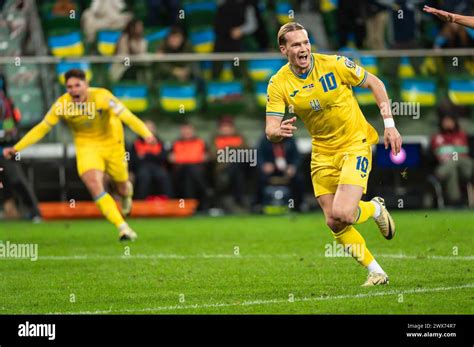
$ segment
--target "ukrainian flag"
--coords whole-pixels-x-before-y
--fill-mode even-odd
[[[64,75],[68,70],[73,69],[79,69],[83,70],[86,74],[86,78],[88,82],[92,79],[92,74],[91,67],[89,62],[84,61],[68,62],[61,62],[56,65],[56,70],[59,82],[63,85],[65,84],[65,79]]]
[[[123,85],[118,85],[113,87],[112,93],[127,107],[130,111],[139,113],[147,110],[149,106],[148,97],[148,87],[144,85],[129,85],[131,86]]]
[[[474,80],[450,80],[448,87],[448,94],[450,99],[455,105],[462,106],[474,106]]]
[[[62,35],[50,36],[48,39],[48,44],[53,55],[57,57],[80,56],[84,55],[84,47],[81,37],[80,32],[74,32]]]
[[[360,59],[360,65],[367,71],[372,74],[377,75],[378,73],[377,58],[373,56],[361,56]]]
[[[208,82],[207,87],[206,99],[208,103],[236,101],[236,99],[241,99],[243,92],[243,87],[241,82],[237,82]]]
[[[283,25],[284,24],[289,22],[292,21],[289,16],[291,12],[289,11],[293,11],[291,4],[287,1],[281,1],[276,4],[276,13],[278,22]]]
[[[266,106],[267,98],[267,88],[268,84],[265,82],[257,82],[255,86],[256,97],[258,106],[263,108]]]
[[[268,81],[270,77],[276,73],[285,63],[282,59],[272,59],[270,60],[252,60],[248,62],[248,70],[250,77],[253,81]]]
[[[213,52],[214,48],[215,34],[212,27],[207,28],[193,31],[190,35],[190,39],[193,49],[195,53],[209,53]]]
[[[162,109],[167,112],[178,112],[182,110],[185,112],[191,112],[197,110],[197,93],[196,86],[193,84],[177,85],[165,84],[160,87],[160,104]]]
[[[208,80],[212,79],[212,70],[213,62],[209,61],[202,61],[200,64],[200,68],[204,79]]]
[[[338,7],[338,0],[322,0],[321,3],[320,8],[323,13],[331,12],[332,11],[337,9]]]
[[[410,61],[408,57],[402,57],[400,61],[400,64],[398,68],[398,76],[401,78],[413,78],[415,75],[415,71],[413,67],[410,62]]]
[[[120,31],[100,31],[97,36],[97,48],[99,53],[104,56],[110,56],[114,55],[116,51],[116,47],[120,37],[121,33]]]
[[[436,103],[436,95],[435,90],[436,86],[433,81],[410,79],[412,80],[402,80],[401,87],[401,97],[404,102],[418,102],[422,106],[434,106]]]

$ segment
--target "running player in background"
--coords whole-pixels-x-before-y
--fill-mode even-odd
[[[277,142],[294,135],[296,116],[284,121],[285,109],[301,118],[312,137],[312,149],[311,174],[315,195],[325,215],[327,224],[332,231],[335,238],[359,263],[368,269],[369,274],[364,286],[388,284],[388,277],[366,246],[365,240],[353,225],[365,222],[372,216],[385,239],[391,239],[395,232],[395,224],[387,210],[382,198],[376,197],[369,201],[361,201],[362,194],[366,192],[368,178],[371,168],[371,145],[378,143],[378,136],[375,130],[366,120],[360,109],[352,90],[353,86],[370,88],[380,109],[385,125],[384,142],[386,149],[390,144],[393,155],[397,155],[401,148],[401,137],[395,127],[391,112],[389,100],[383,83],[379,79],[345,57],[333,55],[313,54],[306,30],[299,23],[288,23],[279,28],[278,41],[281,53],[287,57],[289,63],[283,67],[269,80],[266,111],[266,134],[270,141]]]
[[[66,88],[67,92],[56,101],[40,123],[33,128],[17,143],[12,147],[3,149],[4,158],[10,159],[17,153],[40,140],[61,120],[65,121],[73,134],[76,151],[77,170],[81,179],[87,187],[96,204],[106,219],[118,228],[120,240],[135,240],[137,235],[124,220],[112,196],[104,190],[104,174],[107,173],[112,179],[121,198],[122,213],[127,216],[131,210],[133,191],[133,187],[128,178],[128,165],[125,154],[125,143],[122,122],[129,126],[134,132],[144,138],[147,143],[156,143],[156,139],[141,120],[133,114],[107,89],[89,87],[84,71],[77,69],[73,69],[65,73]]]

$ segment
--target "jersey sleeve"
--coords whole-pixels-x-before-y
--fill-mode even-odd
[[[53,104],[53,105],[40,123],[39,123],[34,127],[21,139],[13,146],[16,151],[21,151],[26,148],[38,142],[59,122],[60,118],[60,110],[61,104],[59,101]]]
[[[336,61],[336,69],[343,83],[348,85],[355,86],[361,86],[366,80],[368,76],[368,72],[360,66],[356,64],[348,58],[343,56],[337,56]]]
[[[285,107],[286,107],[281,90],[278,86],[276,82],[274,77],[272,77],[269,82],[267,89],[267,91],[266,114],[272,116],[279,116],[283,117],[285,114]]]

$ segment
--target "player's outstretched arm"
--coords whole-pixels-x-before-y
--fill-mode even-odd
[[[296,117],[282,121],[283,118],[279,116],[274,116],[266,115],[266,128],[265,132],[268,140],[272,142],[280,142],[285,138],[293,136],[293,131],[297,129],[293,124],[295,123]]]
[[[39,141],[50,131],[52,127],[44,120],[38,124],[34,127],[18,142],[12,147],[4,148],[3,151],[3,156],[8,159],[11,159],[15,154],[17,152],[21,151],[26,148],[34,144]]]
[[[436,16],[442,20],[447,22],[459,24],[467,27],[474,28],[474,17],[466,16],[461,15],[441,10],[431,7],[425,5],[423,9],[425,12],[430,13]]]
[[[158,142],[155,137],[147,127],[144,122],[134,115],[131,111],[125,108],[118,115],[119,119],[123,122],[134,132],[138,135],[142,137],[147,143],[154,144]]]
[[[383,83],[380,79],[373,75],[367,72],[368,75],[366,81],[362,85],[362,87],[371,89],[374,96],[378,105],[382,116],[384,120],[385,127],[384,136],[384,143],[386,150],[390,144],[393,155],[397,155],[400,151],[402,143],[402,139],[398,131],[395,127],[395,124],[391,112],[391,108],[389,99],[387,94],[386,89]]]

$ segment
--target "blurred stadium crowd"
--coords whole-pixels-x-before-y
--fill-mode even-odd
[[[130,137],[131,169],[134,174],[136,197],[142,199],[159,196],[197,197],[202,209],[225,205],[221,200],[230,198],[229,210],[253,209],[260,210],[272,200],[287,201],[291,196],[297,209],[306,209],[304,195],[311,192],[306,154],[295,141],[273,146],[262,137],[267,81],[286,62],[276,55],[263,59],[238,59],[231,61],[159,61],[98,63],[87,58],[150,54],[158,58],[170,53],[202,53],[251,52],[258,54],[277,52],[276,33],[280,26],[289,21],[297,21],[307,27],[315,52],[337,51],[350,57],[369,71],[382,78],[393,100],[418,103],[421,107],[423,115],[420,121],[407,117],[398,123],[402,134],[423,135],[422,147],[413,149],[420,158],[411,164],[390,162],[378,156],[372,179],[379,185],[393,188],[385,194],[413,196],[412,207],[428,206],[419,197],[420,181],[429,181],[434,197],[441,195],[448,205],[464,205],[472,200],[473,154],[474,60],[472,54],[453,57],[436,55],[364,54],[365,50],[385,51],[435,49],[474,47],[474,30],[450,23],[445,23],[422,11],[423,4],[466,15],[474,15],[474,2],[467,0],[358,0],[309,0],[305,1],[258,0],[0,0],[0,55],[4,57],[46,56],[75,59],[59,60],[45,64],[4,62],[0,65],[2,94],[0,101],[2,112],[1,147],[10,144],[39,120],[55,98],[64,92],[62,73],[76,66],[86,71],[91,85],[109,88],[135,113],[148,120],[149,127],[163,136],[162,142],[152,147]],[[10,191],[3,189],[3,201],[19,194],[33,217],[39,214],[35,192],[31,187],[31,175],[27,178],[19,166],[0,159],[0,167],[16,165],[15,174],[10,176]],[[223,165],[216,162],[216,151],[226,147],[259,149],[257,169],[238,163]],[[375,101],[369,91],[355,87],[357,99],[369,121],[379,121]],[[386,170],[413,168],[410,179],[401,182],[398,174],[387,174]],[[53,142],[70,140],[58,130],[48,139]],[[163,118],[173,124],[165,131],[159,127]],[[461,160],[449,160],[448,155],[455,150]],[[193,124],[197,118],[201,127],[199,137]],[[50,194],[39,199],[54,199]],[[440,193],[439,182],[443,185],[444,193]]]

